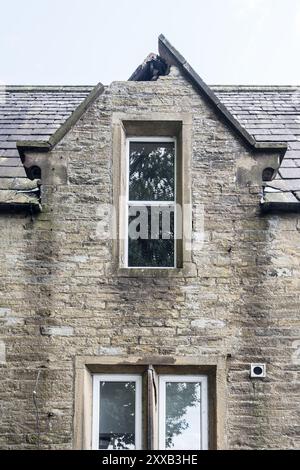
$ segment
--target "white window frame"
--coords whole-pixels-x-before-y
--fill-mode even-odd
[[[165,430],[166,422],[165,424],[166,408],[166,382],[189,382],[196,383],[200,382],[201,386],[201,396],[200,427],[201,432],[200,441],[200,450],[208,450],[208,404],[207,381],[207,376],[201,375],[159,375],[159,415],[158,420],[159,442],[159,450],[171,450],[166,448],[165,443]]]
[[[176,250],[177,240],[176,232],[177,224],[176,212],[177,200],[177,194],[176,190],[177,186],[177,141],[176,137],[151,137],[131,137],[126,139],[126,189],[125,220],[125,228],[124,232],[125,236],[124,241],[124,251],[125,267],[129,269],[175,269],[177,266],[177,254]],[[128,266],[128,210],[129,206],[174,206],[174,266],[159,267],[139,266]],[[174,201],[130,201],[129,198],[129,161],[130,143],[133,142],[154,142],[159,143],[170,142],[174,142],[174,150],[175,154],[174,163]]]
[[[125,374],[93,374],[93,408],[92,431],[92,450],[99,450],[99,443],[100,405],[101,396],[100,393],[100,382],[104,381],[109,382],[135,382],[135,450],[140,450],[142,447],[142,376],[138,374],[131,375]]]

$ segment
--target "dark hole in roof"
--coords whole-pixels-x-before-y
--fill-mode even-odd
[[[27,174],[28,178],[32,180],[37,179],[41,179],[41,169],[37,166],[32,166],[31,168],[27,169]]]
[[[276,173],[276,171],[272,168],[269,167],[264,169],[262,175],[262,179],[264,182],[271,181],[274,177]]]
[[[166,76],[169,72],[169,67],[165,60],[158,55],[154,54],[150,54],[143,63],[136,70],[129,79],[129,81],[153,81],[157,80],[161,76]]]

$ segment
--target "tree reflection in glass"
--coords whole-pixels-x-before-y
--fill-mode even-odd
[[[200,449],[201,439],[201,384],[198,382],[166,382],[166,449]]]
[[[135,382],[107,382],[102,381],[100,384],[100,417],[99,440],[99,449],[113,449],[118,450],[122,449],[135,450],[135,403],[136,397]]]
[[[133,267],[174,267],[174,206],[130,206],[128,217],[128,266]]]
[[[175,182],[175,146],[174,142],[130,142],[129,169],[129,201],[174,201],[175,193],[174,194]]]

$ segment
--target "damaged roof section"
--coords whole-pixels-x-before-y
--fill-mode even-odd
[[[168,74],[170,68],[164,59],[157,54],[151,53],[147,57],[143,63],[136,69],[129,79],[129,81],[153,81],[157,80],[160,76],[164,76]]]

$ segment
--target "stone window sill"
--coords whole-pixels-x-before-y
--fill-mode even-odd
[[[118,277],[156,278],[167,278],[196,277],[197,273],[196,266],[192,263],[184,263],[184,266],[181,268],[165,268],[159,269],[153,268],[149,269],[145,268],[118,268],[116,273]]]

